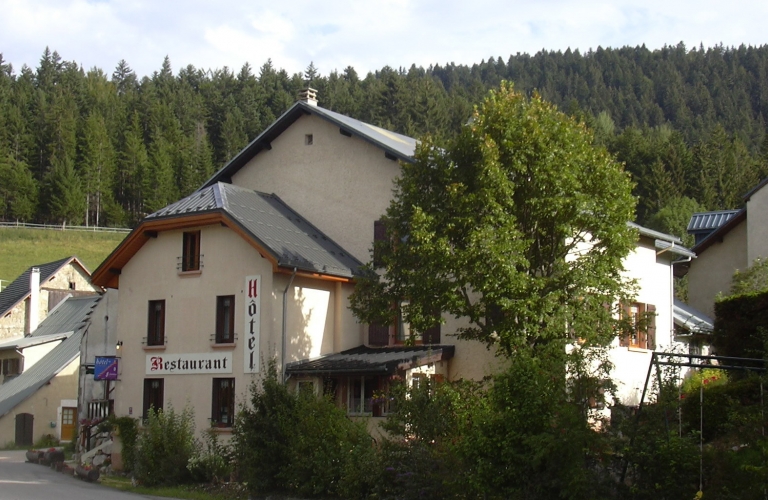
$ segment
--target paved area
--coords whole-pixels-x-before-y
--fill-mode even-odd
[[[95,483],[88,483],[41,465],[26,463],[25,451],[0,451],[0,500],[40,500],[44,499],[67,500],[138,500],[145,499],[158,500],[162,497],[157,497],[123,492],[108,488]]]

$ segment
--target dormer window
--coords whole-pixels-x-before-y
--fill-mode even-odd
[[[200,271],[200,231],[183,232],[183,248],[181,272],[194,271]]]

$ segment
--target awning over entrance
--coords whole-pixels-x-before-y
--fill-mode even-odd
[[[455,346],[449,345],[428,345],[424,346],[397,346],[376,348],[363,346],[309,360],[303,360],[291,363],[286,366],[286,373],[293,375],[350,374],[354,373],[363,374],[394,374],[401,370],[407,370],[450,359],[454,356]]]
[[[688,334],[711,334],[714,328],[714,324],[713,320],[703,313],[692,307],[678,300],[674,301],[673,313],[676,330],[684,332]]]

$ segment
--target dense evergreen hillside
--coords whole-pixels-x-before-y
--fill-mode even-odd
[[[47,49],[34,69],[26,66],[17,71],[0,61],[0,219],[115,225],[135,224],[142,216],[192,191],[294,102],[297,92],[308,84],[317,89],[321,106],[416,137],[427,132],[442,138],[453,135],[487,91],[505,78],[527,93],[536,90],[564,110],[588,122],[596,131],[596,139],[616,153],[635,177],[639,221],[663,229],[678,231],[683,215],[695,209],[733,208],[741,204],[741,196],[767,172],[768,46],[731,48],[717,47],[688,50],[682,44],[653,51],[640,47],[514,55],[505,62],[499,57],[469,67],[455,64],[397,70],[387,67],[361,78],[352,67],[325,74],[311,64],[303,74],[290,75],[266,62],[257,71],[247,64],[236,73],[229,69],[204,70],[188,66],[175,73],[168,58],[152,76],[140,77],[122,60],[110,75],[97,68],[88,71]]]

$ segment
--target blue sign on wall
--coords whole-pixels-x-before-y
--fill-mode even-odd
[[[113,356],[101,357],[97,356],[95,359],[94,372],[94,380],[117,380],[118,376],[118,358]]]

